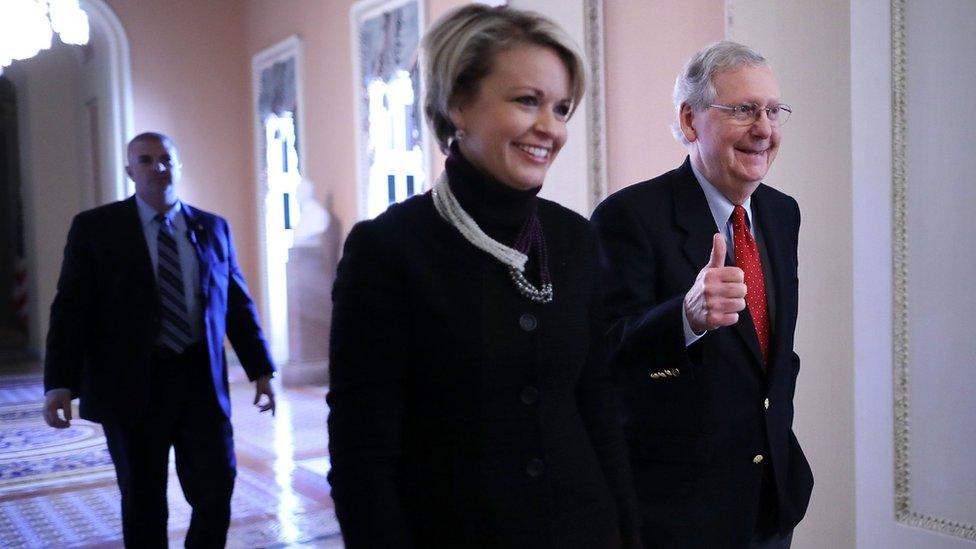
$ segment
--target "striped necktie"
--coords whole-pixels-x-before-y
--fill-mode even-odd
[[[157,237],[157,248],[158,254],[157,279],[161,308],[161,342],[177,353],[181,352],[188,346],[192,339],[187,310],[179,251],[175,240],[172,220],[163,214],[159,214],[154,218],[160,225]]]

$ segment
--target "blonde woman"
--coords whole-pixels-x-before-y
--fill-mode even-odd
[[[435,23],[422,43],[426,113],[447,159],[444,174],[428,193],[394,206],[376,219],[356,225],[347,239],[334,290],[329,424],[332,492],[347,547],[461,547],[608,548],[639,545],[636,501],[602,344],[596,238],[585,218],[537,196],[548,169],[567,138],[566,123],[583,96],[584,72],[574,44],[557,25],[535,13],[473,5],[454,10]]]

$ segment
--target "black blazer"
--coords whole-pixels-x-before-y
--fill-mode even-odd
[[[403,547],[472,548],[476,547],[591,548],[614,547],[637,532],[637,508],[609,372],[604,361],[599,307],[596,237],[586,220],[554,203],[539,199],[539,214],[546,239],[555,298],[550,304],[535,304],[517,293],[505,266],[465,241],[456,229],[438,216],[429,193],[396,205],[372,221],[358,223],[347,238],[335,285],[330,364],[329,419],[332,494],[347,547]]]
[[[83,212],[75,217],[69,231],[56,296],[52,303],[45,361],[45,389],[70,388],[74,397],[81,396],[80,417],[97,422],[134,422],[143,414],[150,390],[152,354],[160,328],[160,306],[152,264],[134,197]],[[250,380],[275,371],[250,297],[238,265],[228,224],[223,218],[184,204],[182,209],[199,261],[201,300],[212,381],[216,398],[226,416],[231,416],[224,346],[225,335],[229,338]]]
[[[766,281],[775,303],[769,361],[765,372],[751,316],[744,310],[736,325],[712,331],[686,349],[682,325],[683,298],[709,257],[716,226],[705,197],[687,159],[682,166],[659,177],[625,188],[606,199],[592,215],[606,253],[603,269],[611,321],[610,335],[614,366],[624,410],[624,426],[631,453],[644,522],[645,542],[649,547],[747,547],[754,528],[763,466],[773,473],[778,499],[778,527],[783,534],[796,525],[805,513],[813,483],[811,471],[793,433],[793,395],[800,362],[793,349],[798,297],[797,242],[800,219],[798,207],[794,199],[763,184],[752,194],[752,212],[765,243],[772,278]]]

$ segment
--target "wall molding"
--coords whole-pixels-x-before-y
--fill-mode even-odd
[[[129,138],[133,135],[133,108],[130,53],[129,42],[123,25],[115,12],[102,0],[80,0],[79,5],[88,15],[91,28],[103,31],[109,47],[108,55],[111,84],[111,96],[104,101],[104,107],[109,113],[111,124],[108,132],[109,142],[104,144],[105,150],[110,157],[110,165],[103,167],[103,173],[110,173],[113,178],[112,187],[114,192],[113,201],[127,197],[134,191],[134,187],[130,186],[124,171],[126,160],[124,152]]]
[[[416,57],[420,49],[420,42],[431,22],[427,20],[427,2],[419,0],[357,0],[349,10],[349,20],[350,30],[353,97],[354,101],[353,107],[355,132],[357,220],[368,219],[369,171],[370,167],[368,158],[369,136],[368,124],[364,117],[369,116],[363,105],[364,90],[362,85],[363,73],[361,58],[361,26],[367,20],[406,6],[414,6],[417,14],[417,27],[418,36]],[[421,104],[418,128],[421,136],[423,158],[422,165],[424,169],[430,171],[432,167],[432,151],[436,149],[437,145],[429,129],[424,110]],[[426,174],[427,181],[418,189],[418,193],[432,187],[434,179],[433,172]],[[421,103],[425,93],[423,77],[419,85],[420,94],[414,100]]]
[[[976,526],[926,514],[912,508],[910,453],[910,390],[908,285],[907,206],[907,143],[908,135],[906,106],[907,80],[906,0],[891,0],[892,143],[893,249],[893,316],[894,434],[895,518],[899,523],[969,540],[976,541]]]
[[[298,143],[298,163],[300,173],[304,173],[306,149],[306,121],[304,99],[304,50],[301,38],[297,35],[291,35],[274,44],[263,49],[251,57],[251,112],[253,136],[255,209],[258,240],[259,287],[261,291],[260,306],[261,317],[265,319],[265,329],[269,338],[273,357],[279,365],[287,364],[289,356],[287,313],[283,319],[273,313],[272,290],[269,278],[269,247],[266,216],[266,197],[269,191],[266,173],[264,122],[261,118],[259,105],[261,92],[261,73],[279,62],[294,58],[295,68],[295,84],[296,120]]]
[[[589,206],[590,212],[607,196],[608,190],[605,85],[604,30],[605,26],[604,21],[603,0],[584,0],[584,14],[585,54],[588,60],[588,91],[586,99],[587,105],[587,137]]]

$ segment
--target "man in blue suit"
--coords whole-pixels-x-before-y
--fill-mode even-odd
[[[793,530],[806,511],[813,484],[812,472],[793,432],[793,398],[800,361],[793,348],[798,304],[797,250],[800,215],[796,200],[762,183],[779,149],[782,127],[791,112],[781,101],[778,83],[764,57],[737,43],[719,42],[696,53],[678,77],[674,89],[675,120],[672,131],[690,155],[681,166],[658,177],[621,190],[605,200],[592,214],[607,256],[604,265],[607,301],[612,323],[610,337],[643,525],[642,537],[648,548],[789,548]]]
[[[136,196],[80,213],[74,219],[68,235],[57,292],[51,310],[45,365],[45,421],[54,428],[66,428],[72,418],[71,399],[80,396],[80,416],[102,424],[122,495],[123,536],[127,547],[166,547],[167,538],[166,488],[170,447],[175,449],[177,475],[192,511],[186,547],[223,547],[230,521],[230,503],[236,472],[224,340],[228,336],[249,378],[257,384],[254,402],[262,412],[275,409],[271,379],[275,370],[247,288],[237,263],[229,226],[223,218],[184,204],[176,197],[181,171],[177,149],[170,137],[157,133],[142,133],[128,143],[126,172],[135,183]]]

